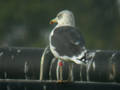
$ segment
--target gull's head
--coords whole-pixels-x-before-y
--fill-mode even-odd
[[[73,13],[71,11],[67,10],[62,10],[64,11],[59,12],[55,18],[50,21],[50,24],[57,23],[57,26],[73,26],[74,27],[75,26],[75,22]]]

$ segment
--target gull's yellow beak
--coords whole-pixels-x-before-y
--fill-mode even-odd
[[[56,17],[54,20],[53,18],[50,22],[50,24],[58,23],[57,22]]]

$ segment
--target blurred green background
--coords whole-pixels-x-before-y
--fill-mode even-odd
[[[6,46],[15,47],[43,47],[43,48],[47,46],[48,44],[48,36],[50,32],[54,26],[49,25],[49,21],[56,16],[57,13],[62,10],[65,9],[71,10],[74,13],[76,21],[76,26],[79,28],[83,35],[85,39],[87,48],[92,49],[107,49],[105,50],[112,49],[120,49],[120,0],[0,0],[0,46],[2,47]]]

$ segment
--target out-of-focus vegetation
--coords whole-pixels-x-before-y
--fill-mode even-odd
[[[86,44],[87,48],[92,49],[120,49],[120,4],[120,0],[0,0],[0,46],[11,46],[32,47],[43,47],[47,46],[48,42],[48,36],[50,32],[54,26],[49,25],[49,21],[60,11],[64,9],[66,9],[70,10],[74,13],[76,20],[76,26],[79,27],[86,41]]]

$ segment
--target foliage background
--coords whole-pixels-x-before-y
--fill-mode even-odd
[[[74,14],[76,19],[76,23],[77,27],[79,27],[85,39],[87,48],[92,49],[120,49],[120,0],[0,0],[0,46],[3,47],[7,46],[12,47],[44,47],[48,45],[48,36],[50,32],[54,26],[49,25],[49,21],[53,18],[54,18],[57,13],[62,10],[65,9],[71,10]]]

